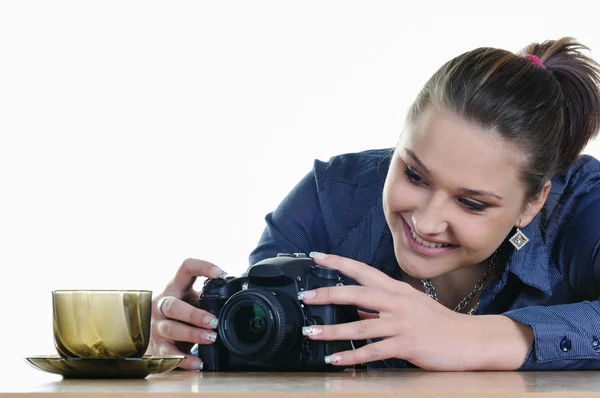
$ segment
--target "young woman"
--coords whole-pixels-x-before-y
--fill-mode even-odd
[[[600,66],[582,51],[589,49],[570,37],[529,45],[519,54],[493,48],[477,48],[448,61],[428,81],[407,114],[405,129],[395,148],[340,155],[326,162],[316,161],[313,169],[266,219],[266,228],[256,249],[250,254],[250,265],[281,252],[310,253],[319,265],[339,270],[345,277],[344,286],[317,289],[298,296],[307,304],[351,304],[365,310],[360,321],[336,325],[305,327],[302,332],[314,340],[370,339],[371,343],[359,349],[331,354],[325,361],[338,365],[368,363],[372,366],[402,367],[417,366],[424,369],[450,371],[483,370],[600,369],[600,164],[596,159],[580,153],[598,131],[600,122]],[[225,274],[218,266],[201,260],[187,259],[154,304],[151,352],[170,355],[188,351],[193,344],[210,344],[216,340],[216,316],[197,309],[198,293],[191,288],[197,276],[216,278]],[[201,370],[201,359],[190,355],[181,367]]]

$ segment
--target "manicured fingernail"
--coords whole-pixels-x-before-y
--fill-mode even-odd
[[[309,299],[315,297],[316,293],[314,290],[311,290],[307,291],[303,291],[298,293],[297,296],[298,300],[302,300]]]
[[[317,259],[321,259],[325,257],[326,255],[322,253],[312,251],[314,252],[310,252],[309,255],[312,258]]]
[[[320,327],[316,326],[306,326],[302,327],[302,334],[305,336],[313,336],[321,333],[322,331],[322,329]]]
[[[218,319],[212,316],[206,316],[203,318],[203,322],[208,325],[209,325],[210,328],[215,329],[217,328],[218,324]]]
[[[194,362],[193,366],[198,370],[203,370],[204,365],[202,361],[196,361],[198,362]]]
[[[217,333],[213,332],[210,332],[205,334],[205,339],[211,341],[211,342],[215,342],[217,338]]]
[[[221,270],[218,274],[217,278],[219,278],[223,279],[229,274],[226,272]]]
[[[341,356],[337,354],[331,354],[333,355],[326,356],[324,359],[324,360],[326,364],[334,364],[338,363],[341,359]]]

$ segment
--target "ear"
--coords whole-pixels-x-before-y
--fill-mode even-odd
[[[525,208],[515,226],[520,228],[524,227],[530,223],[533,218],[537,215],[544,205],[545,203],[551,188],[551,182],[549,179],[545,184],[541,191],[539,195],[527,204]]]

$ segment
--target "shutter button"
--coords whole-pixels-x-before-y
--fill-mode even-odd
[[[600,341],[597,336],[593,336],[592,346],[595,351],[595,352],[600,353]]]
[[[570,339],[569,340],[566,336],[561,340],[560,344],[560,348],[563,352],[567,352],[571,350],[572,346],[572,343]]]

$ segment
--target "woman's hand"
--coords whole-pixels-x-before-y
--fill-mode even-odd
[[[470,338],[473,334],[471,316],[454,312],[406,283],[394,280],[378,270],[365,264],[346,258],[318,253],[310,253],[319,266],[335,269],[358,282],[361,286],[341,286],[320,288],[298,294],[304,303],[313,305],[332,304],[349,304],[379,312],[378,317],[360,315],[362,320],[343,324],[303,327],[303,334],[314,340],[363,340],[371,338],[383,338],[383,340],[366,345],[358,349],[332,354],[326,358],[326,362],[347,366],[392,358],[404,359],[423,369],[443,371],[469,370]]]
[[[217,327],[218,321],[215,315],[198,308],[199,293],[192,288],[197,277],[205,277],[213,279],[226,277],[226,273],[214,264],[199,259],[186,259],[177,271],[175,276],[162,293],[153,299],[150,342],[148,352],[152,354],[165,355],[185,355],[186,359],[180,364],[180,368],[191,370],[201,370],[203,366],[202,360],[188,353],[194,344],[212,344],[218,335],[212,330]]]

